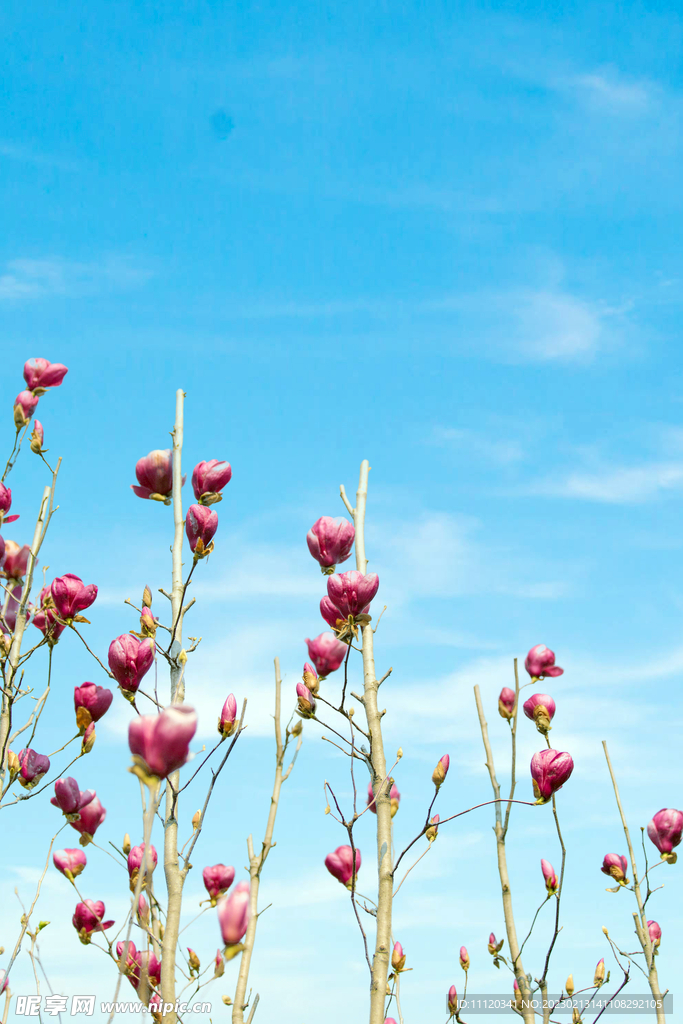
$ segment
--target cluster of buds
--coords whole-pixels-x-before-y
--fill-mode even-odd
[[[535,694],[523,703],[523,709],[526,717],[535,722],[538,731],[544,735],[547,735],[551,728],[551,721],[555,714],[556,708],[554,700],[548,694]]]
[[[672,851],[680,844],[683,831],[683,812],[672,808],[664,808],[657,812],[647,826],[648,836],[660,852],[661,858],[671,864],[676,863],[677,854]]]
[[[370,621],[369,612],[370,604],[377,592],[379,585],[378,574],[363,574],[355,569],[348,572],[329,576],[327,583],[327,596],[322,598],[320,604],[321,615],[333,629],[338,638],[351,640],[358,633],[358,627],[366,624]]]
[[[500,716],[506,720],[511,720],[514,715],[516,703],[516,696],[515,691],[508,687],[504,687],[500,693],[498,703],[498,708]]]
[[[234,881],[235,873],[234,867],[220,864],[204,868],[202,874],[204,885],[209,895],[211,907],[216,906],[218,899],[226,893]]]
[[[227,738],[234,733],[238,725],[237,716],[237,705],[235,696],[231,692],[224,703],[220,717],[218,721],[218,732],[223,738]]]
[[[231,465],[227,462],[213,459],[208,461],[201,461],[195,466],[192,475],[192,485],[195,497],[200,505],[210,505],[221,501],[223,497],[221,491],[231,479],[232,475]]]
[[[525,668],[533,682],[546,677],[558,677],[563,674],[564,670],[555,664],[555,656],[554,652],[542,644],[538,644],[530,649],[525,659]]]
[[[334,852],[327,855],[324,862],[327,869],[338,881],[350,890],[355,887],[355,883],[361,864],[361,854],[359,849],[355,848],[355,872],[354,865],[353,849],[349,846],[345,845],[337,848]]]
[[[89,944],[95,931],[101,932],[113,926],[114,920],[104,921],[105,911],[105,906],[103,902],[88,899],[77,904],[72,920],[73,925],[77,932],[80,940],[83,944]]]
[[[334,575],[336,565],[345,561],[349,558],[355,537],[355,527],[343,517],[334,518],[327,516],[320,517],[307,534],[307,545],[312,556],[319,564],[324,575]]]
[[[19,393],[14,401],[13,414],[17,432],[28,426],[38,404],[39,398],[52,388],[60,386],[68,370],[63,364],[51,363],[45,358],[32,358],[25,363],[23,372],[26,388]]]
[[[401,797],[396,785],[392,780],[385,780],[380,786],[376,795],[371,781],[368,785],[367,800],[367,806],[373,813],[377,814],[376,800],[382,790],[385,789],[386,782],[391,781],[391,787],[389,794],[391,805],[391,817],[393,818],[398,811]]]
[[[549,897],[558,893],[559,887],[559,882],[553,866],[546,860],[541,858],[541,864],[542,872]]]
[[[189,507],[186,517],[186,532],[190,547],[193,553],[195,561],[205,558],[213,552],[214,548],[213,538],[218,527],[218,514],[204,505],[194,504]]]
[[[165,709],[157,715],[139,715],[130,723],[128,733],[129,748],[133,757],[134,766],[130,770],[151,788],[156,788],[158,780],[164,779],[185,764],[189,756],[189,744],[197,729],[197,715],[194,709],[185,705],[174,705]]]
[[[626,857],[615,853],[611,853],[605,855],[601,869],[602,872],[612,878],[618,883],[617,887],[607,891],[618,892],[619,888],[628,884],[630,880],[626,877],[627,867],[627,861]]]
[[[347,645],[340,642],[332,632],[326,631],[312,640],[306,638],[306,642],[310,659],[318,674],[319,680],[326,678],[329,674],[337,670],[347,656],[349,649]]]
[[[573,761],[569,753],[557,751],[551,748],[540,751],[532,756],[530,769],[532,777],[534,795],[538,804],[544,804],[551,800],[552,796],[561,788],[571,775],[574,767]]]
[[[232,959],[242,948],[241,941],[247,930],[250,918],[250,884],[245,881],[237,884],[231,893],[222,897],[218,903],[218,918],[225,949],[224,955],[227,960]]]

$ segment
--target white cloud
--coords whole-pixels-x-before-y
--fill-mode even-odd
[[[634,467],[606,468],[591,472],[573,472],[561,479],[543,481],[533,488],[533,493],[615,504],[626,504],[641,503],[657,497],[666,492],[679,489],[683,484],[683,463],[656,463]]]
[[[520,297],[514,310],[517,321],[517,338],[520,352],[527,357],[548,361],[590,360],[597,352],[604,341],[604,327],[600,314],[585,302],[567,293],[538,291]]]
[[[0,300],[38,299],[59,295],[79,295],[110,288],[122,289],[139,286],[152,276],[152,272],[139,267],[130,259],[117,256],[109,256],[97,261],[86,263],[57,258],[34,259],[30,258],[19,258],[9,261],[0,277]]]
[[[524,452],[520,442],[511,438],[492,438],[467,428],[453,428],[439,427],[434,430],[433,437],[434,442],[450,446],[484,461],[502,465],[506,465],[520,461],[524,458]]]
[[[580,94],[581,98],[592,108],[613,113],[640,114],[646,112],[652,104],[654,89],[651,83],[642,82],[627,82],[615,72],[581,74],[567,81],[568,85]]]

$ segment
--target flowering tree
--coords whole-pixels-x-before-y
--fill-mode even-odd
[[[234,996],[223,996],[234,1024],[252,1022],[260,999],[247,993],[259,917],[259,883],[270,852],[281,793],[301,746],[303,721],[312,722],[348,759],[352,796],[349,807],[326,781],[327,813],[337,822],[341,843],[324,859],[328,873],[346,888],[368,974],[370,1024],[402,1024],[401,983],[409,959],[392,926],[393,899],[450,822],[487,805],[492,814],[506,938],[489,935],[488,950],[494,965],[510,974],[510,1010],[527,1021],[550,1021],[561,1003],[609,984],[610,974],[602,957],[590,982],[576,989],[570,974],[558,999],[549,997],[549,973],[559,932],[567,853],[560,825],[561,788],[570,781],[574,765],[571,753],[553,748],[549,736],[559,708],[551,694],[534,692],[520,706],[546,744],[532,758],[523,799],[517,798],[517,737],[521,690],[563,675],[552,651],[541,643],[531,648],[524,663],[530,681],[520,686],[516,658],[513,664],[514,685],[502,688],[496,705],[511,742],[510,784],[504,796],[494,763],[485,709],[496,701],[474,687],[474,699],[493,796],[487,803],[434,813],[449,775],[450,756],[444,753],[434,768],[422,828],[399,852],[395,848],[394,821],[402,801],[394,775],[404,753],[386,756],[379,694],[392,669],[377,677],[374,647],[381,616],[375,612],[380,576],[367,572],[365,521],[370,466],[363,461],[354,507],[341,486],[340,495],[350,519],[321,516],[307,533],[308,548],[327,582],[319,610],[329,629],[306,641],[309,659],[291,697],[292,712],[283,731],[281,666],[275,658],[275,774],[261,849],[248,836],[248,878],[236,881],[236,869],[223,863],[203,866],[202,876],[220,947],[206,967],[194,949],[180,945],[180,924],[185,885],[219,779],[246,725],[247,706],[230,693],[218,715],[217,741],[190,766],[198,716],[186,699],[189,660],[200,641],[185,634],[185,618],[195,602],[186,598],[194,574],[213,552],[220,517],[215,510],[233,474],[226,461],[201,461],[192,470],[193,503],[183,508],[183,392],[177,392],[172,449],[152,451],[136,463],[136,497],[172,508],[171,583],[158,589],[167,602],[164,614],[155,615],[151,587],[143,589],[135,628],[111,640],[105,659],[88,645],[85,614],[96,602],[99,588],[70,573],[44,583],[35,598],[38,559],[52,519],[60,461],[47,463],[42,423],[34,419],[29,446],[49,473],[39,505],[32,541],[21,546],[0,534],[2,661],[3,690],[0,726],[0,791],[2,808],[37,798],[63,817],[50,846],[44,871],[0,979],[7,1020],[12,967],[23,948],[35,961],[40,927],[31,920],[50,861],[75,890],[74,930],[90,956],[95,948],[110,959],[116,999],[125,978],[155,1017],[175,1024],[180,1002],[194,999],[235,961]],[[130,712],[128,735],[130,786],[140,788],[141,841],[135,846],[127,834],[120,847],[109,841],[130,894],[130,908],[123,921],[108,919],[103,901],[84,896],[89,849],[107,814],[95,791],[81,788],[69,769],[96,749],[96,726],[116,699]],[[606,743],[605,754],[629,855],[606,853],[600,870],[616,883],[610,892],[631,891],[639,952],[628,952],[604,930],[619,975],[611,1000],[628,984],[635,969],[648,980],[658,1021],[665,1020],[656,958],[662,935],[658,922],[647,918],[651,872],[661,864],[674,865],[683,830],[683,812],[671,808],[656,812],[647,833],[661,855],[659,864],[638,866]],[[513,805],[522,805],[524,815],[553,813],[560,871],[545,857],[540,858],[544,897],[533,915],[523,908],[525,938],[520,942],[506,855]],[[40,723],[49,700],[52,666],[66,631],[75,634],[107,678],[107,686],[85,681],[73,688],[77,733],[49,755],[40,752]],[[5,482],[19,457],[41,396],[62,385],[68,368],[33,358],[24,366],[25,387],[14,404],[15,439],[0,485],[0,525],[12,525],[12,492]],[[522,960],[525,946],[547,903],[555,910],[544,961],[529,973]],[[461,997],[452,983],[444,998],[448,1017],[462,1023],[472,962],[464,944],[458,958],[466,979]],[[185,790],[198,777],[206,780],[204,802],[183,833]],[[356,823],[367,814],[375,824],[376,846],[363,856],[356,842]],[[47,680],[41,696],[35,696],[35,653],[47,650]],[[68,826],[79,834],[79,847],[53,850],[59,832]],[[160,844],[164,884],[155,884],[160,858],[153,841]],[[354,553],[356,569],[336,572]],[[168,683],[158,678],[162,666],[168,669]],[[38,630],[32,645],[28,626]]]

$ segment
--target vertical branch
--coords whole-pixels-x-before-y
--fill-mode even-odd
[[[535,1013],[528,1003],[530,996],[530,987],[522,963],[513,910],[507,863],[500,797],[500,785],[497,780],[491,746],[478,683],[474,688],[475,699],[486,756],[486,763],[495,799],[495,824],[494,831],[496,836],[498,869],[501,885],[504,916],[510,954],[514,971],[522,998],[527,1005],[522,1010],[522,1016],[526,1024],[533,1024]]]
[[[391,848],[392,834],[390,791],[392,785],[383,786],[376,801],[377,833],[378,891],[376,941],[372,964],[370,1024],[384,1024],[384,1005],[390,957],[393,889],[393,878]],[[386,761],[383,744],[380,714],[377,701],[378,683],[376,677],[373,645],[374,635],[371,624],[362,626],[362,649],[364,680],[364,706],[370,740],[370,759],[373,777],[373,789],[375,793],[386,778]],[[364,531],[369,465],[367,460],[362,460],[355,507],[352,511],[355,529],[356,569],[365,575],[367,568]]]
[[[172,498],[174,525],[174,538],[172,548],[172,587],[171,592],[172,622],[177,624],[169,655],[171,664],[171,704],[183,703],[185,686],[183,676],[184,664],[182,640],[183,620],[182,602],[183,598],[182,559],[183,536],[182,481],[182,464],[184,393],[180,388],[176,393],[176,409],[173,435],[173,452]],[[183,879],[179,866],[178,845],[177,801],[173,798],[179,787],[179,772],[175,771],[167,780],[166,789],[164,849],[164,869],[168,895],[167,915],[162,950],[161,992],[164,1003],[174,1005],[176,1000],[175,989],[176,955],[182,901]],[[165,1023],[176,1024],[177,1016],[174,1009],[162,1016]]]
[[[232,1024],[243,1024],[244,1020],[245,999],[258,919],[258,898],[261,872],[270,851],[274,845],[272,839],[282,784],[291,769],[283,774],[285,747],[282,742],[281,725],[281,676],[279,658],[275,657],[274,661],[275,675],[275,705],[274,724],[276,747],[276,761],[275,776],[271,801],[262,848],[259,856],[254,853],[252,835],[247,840],[249,861],[250,883],[250,920],[243,942],[244,948],[242,953],[232,1012]],[[251,1020],[259,997],[257,995],[249,1019]],[[299,739],[295,756],[302,743]]]
[[[654,950],[650,939],[646,916],[639,883],[636,862],[629,831],[620,797],[618,788],[606,742],[602,741],[604,751],[629,852],[633,875],[633,886],[638,908],[638,915],[633,915],[636,928],[636,932],[644,953],[648,972],[648,980],[653,997],[656,1001],[656,1012],[658,1024],[664,1024],[665,1017],[654,956]]]

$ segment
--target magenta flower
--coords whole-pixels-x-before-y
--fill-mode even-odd
[[[5,556],[2,568],[4,574],[8,579],[12,579],[20,581],[26,575],[30,553],[30,547],[28,544],[21,547],[15,542],[11,540],[5,540]]]
[[[337,670],[342,663],[349,649],[348,645],[344,644],[336,638],[332,632],[325,631],[312,640],[306,638],[309,656],[321,679],[325,678],[332,672]]]
[[[201,505],[209,505],[223,500],[221,492],[231,479],[232,475],[231,465],[227,462],[213,459],[213,460],[199,462],[194,468],[192,475],[192,484],[195,497]]]
[[[72,922],[78,933],[80,941],[84,944],[90,944],[93,932],[108,929],[113,925],[115,921],[104,921],[105,911],[105,906],[103,902],[88,899],[77,904],[73,917]]]
[[[307,545],[312,556],[319,564],[323,572],[328,575],[332,574],[336,565],[348,560],[355,538],[355,527],[343,517],[334,518],[327,516],[323,516],[317,520],[307,535]]]
[[[351,890],[353,883],[354,876],[353,863],[353,852],[351,846],[345,845],[339,847],[332,853],[328,854],[325,860],[325,865],[328,871],[342,884]],[[355,853],[355,876],[357,877],[361,864],[361,855],[360,850],[356,848]]]
[[[653,948],[656,949],[660,946],[662,934],[661,928],[657,922],[653,920],[648,920],[647,922],[649,935]]]
[[[4,483],[0,483],[0,526],[16,521],[19,517],[19,515],[8,516],[7,514],[11,507],[12,502],[11,491]]]
[[[50,589],[56,612],[60,619],[70,622],[74,620],[81,621],[79,613],[93,604],[97,596],[98,590],[97,585],[91,584],[86,586],[80,578],[70,573],[53,580]]]
[[[79,730],[82,734],[91,723],[99,721],[109,709],[113,699],[113,693],[108,689],[98,686],[92,682],[85,682],[81,686],[74,687],[74,704]]]
[[[67,849],[60,851],[56,851],[53,855],[53,862],[56,868],[70,881],[82,873],[87,863],[85,852],[81,849]]]
[[[500,716],[507,720],[513,719],[516,701],[516,696],[515,691],[508,687],[504,687],[500,693],[498,703],[498,708]]]
[[[44,434],[44,430],[42,424],[39,420],[34,419],[33,430],[30,436],[30,450],[36,454],[40,454],[43,452]]]
[[[140,921],[144,925],[148,924],[149,917],[149,905],[143,895],[139,896],[137,908],[137,915]]]
[[[41,755],[29,748],[20,750],[18,757],[20,765],[19,782],[23,788],[31,789],[38,785],[38,784],[50,768],[50,759],[45,755]]]
[[[215,969],[214,978],[218,978],[223,976],[225,968],[224,963],[223,955],[220,949],[217,952],[215,959]]]
[[[533,783],[533,789],[537,804],[542,804],[548,802],[554,793],[558,791],[568,779],[572,773],[574,766],[571,756],[565,752],[559,752],[553,749],[545,749],[533,755],[530,766]]]
[[[397,788],[395,782],[391,788],[390,792],[391,810],[391,816],[393,819],[399,808],[401,795]],[[377,814],[376,801],[371,781],[368,785],[367,805],[373,813]]]
[[[154,846],[150,844],[150,856],[146,859],[145,854],[145,844],[143,843],[139,846],[132,847],[127,858],[127,867],[129,875],[131,892],[134,892],[136,887],[141,867],[146,860],[146,878],[143,884],[143,889],[156,867],[158,862],[157,852]]]
[[[154,450],[136,463],[135,473],[138,480],[138,485],[130,485],[134,492],[139,498],[161,501],[167,505],[171,503],[173,470],[172,465],[172,450]]]
[[[448,1011],[451,1015],[455,1015],[458,1009],[458,999],[455,985],[452,985],[448,991],[447,1002],[447,1007]]]
[[[39,629],[47,640],[50,647],[54,647],[64,631],[67,628],[66,623],[60,622],[54,608],[47,606],[42,606],[34,613],[32,621],[34,626]]]
[[[237,726],[237,705],[235,696],[231,693],[228,696],[223,706],[221,715],[218,721],[218,730],[221,735],[226,738],[233,734]]]
[[[611,877],[621,885],[627,885],[629,880],[625,877],[628,867],[626,857],[613,853],[605,855],[601,869],[603,873]]]
[[[55,783],[55,796],[50,800],[53,805],[59,807],[68,820],[76,820],[85,806],[95,799],[96,795],[95,791],[80,791],[77,781],[72,776],[62,779],[58,779]]]
[[[550,722],[554,716],[556,709],[555,701],[548,694],[535,694],[523,703],[523,709],[526,717],[534,721],[539,732],[546,734],[551,728]]]
[[[672,808],[665,808],[656,813],[647,828],[649,838],[660,851],[661,859],[673,864],[677,859],[677,855],[671,851],[680,844],[683,831],[683,812]]]
[[[249,923],[250,915],[249,903],[250,899],[250,884],[244,880],[237,885],[229,896],[225,896],[219,901],[217,910],[223,941],[227,947],[238,945],[245,934]]]
[[[7,628],[13,632],[15,630],[17,617],[21,603],[23,588],[21,583],[15,583],[10,590],[5,599],[7,602],[7,608],[4,615],[4,621]],[[30,606],[27,606],[26,613],[26,622],[30,621],[31,615]]]
[[[345,620],[340,611],[327,595],[320,600],[320,611],[323,618],[333,629],[339,629]],[[367,612],[367,607],[364,611]]]
[[[32,358],[24,364],[23,374],[28,390],[38,395],[44,394],[47,389],[60,386],[69,369],[61,363],[51,363],[45,358]]]
[[[470,966],[470,960],[468,952],[466,946],[461,946],[460,950],[459,955],[460,964],[463,970],[467,972]]]
[[[534,679],[540,679],[548,676],[557,677],[563,674],[564,670],[555,664],[555,656],[554,652],[541,643],[531,648],[526,657],[525,662],[525,668],[529,675]]]
[[[39,401],[39,397],[34,395],[31,391],[25,390],[17,395],[14,402],[13,410],[14,422],[17,430],[21,430],[29,424]]]
[[[155,651],[154,641],[150,639],[141,640],[130,634],[125,634],[118,637],[110,644],[108,652],[108,663],[111,671],[122,690],[134,693],[138,688],[142,679],[153,663]]]
[[[76,820],[71,820],[67,815],[70,825],[81,835],[80,844],[84,846],[91,842],[97,830],[104,820],[106,816],[106,811],[96,795],[93,795],[93,799],[88,802],[80,810],[80,817]]]
[[[141,972],[141,951],[138,951],[133,941],[129,939],[127,942],[119,941],[116,945],[116,956],[120,962],[125,953],[124,972],[135,989],[139,987]]]
[[[432,775],[432,781],[438,790],[445,780],[449,769],[450,761],[449,755],[445,754],[440,759]]]
[[[139,952],[141,972],[141,976],[146,972],[147,976],[153,985],[159,986],[161,982],[161,962],[152,951],[145,950]]]
[[[364,612],[376,594],[379,586],[379,579],[376,573],[365,575],[356,570],[351,570],[345,573],[330,575],[327,582],[328,598],[339,611],[342,618],[346,619],[350,616],[356,617]]]
[[[148,775],[164,779],[185,764],[189,755],[189,744],[197,729],[197,715],[193,708],[182,705],[174,705],[163,710],[160,714],[139,716],[130,723],[128,734],[130,750],[142,770]]]
[[[186,532],[190,547],[194,554],[196,559],[202,558],[210,554],[214,548],[212,539],[216,532],[218,525],[218,514],[207,507],[202,505],[194,504],[189,507],[186,517]]]
[[[315,714],[316,706],[316,702],[309,688],[302,682],[296,683],[296,689],[298,705],[298,713],[305,718],[312,718]]]
[[[210,898],[212,906],[215,906],[218,898],[224,895],[233,883],[235,875],[235,867],[218,864],[203,869],[202,875],[204,884]]]
[[[553,866],[547,860],[541,859],[541,864],[542,872],[545,882],[548,895],[554,895],[559,890],[559,882]]]

